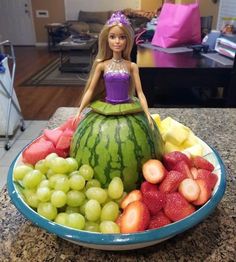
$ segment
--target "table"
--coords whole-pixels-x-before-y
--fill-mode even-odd
[[[155,86],[158,86],[164,89],[166,88],[173,90],[178,88],[187,89],[194,87],[208,88],[213,90],[219,87],[223,87],[223,100],[218,102],[223,106],[230,107],[236,107],[236,61],[233,69],[232,66],[225,66],[208,58],[203,56],[199,53],[189,52],[171,54],[148,48],[138,46],[137,51],[137,63],[139,67],[143,89],[148,101],[149,106],[151,107],[159,100],[155,96]]]
[[[170,116],[190,127],[198,136],[218,150],[226,166],[228,171],[226,192],[222,200],[212,214],[200,224],[185,232],[157,245],[138,250],[117,252],[93,250],[76,245],[59,238],[37,227],[23,217],[10,202],[6,189],[5,187],[0,194],[0,247],[1,261],[7,262],[18,261],[16,262],[31,261],[36,262],[49,261],[53,262],[68,261],[156,261],[190,261],[195,262],[204,261],[235,261],[236,253],[236,231],[236,214],[235,209],[236,183],[234,175],[236,168],[236,151],[235,147],[236,141],[236,109],[232,108],[217,109],[195,108],[191,109],[181,108],[160,108],[158,109],[150,109],[151,113],[159,113],[162,118]],[[68,117],[77,113],[78,108],[59,108],[49,121],[48,128],[54,128],[64,122]]]
[[[58,44],[58,45],[60,52],[60,71],[63,72],[84,72],[88,73],[90,70],[95,56],[97,52],[97,45],[98,41],[97,38],[91,38],[87,40],[82,40],[70,37],[63,41]]]

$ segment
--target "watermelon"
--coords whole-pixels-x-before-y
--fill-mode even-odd
[[[95,176],[102,184],[103,186],[107,186],[113,177],[120,177],[123,181],[125,190],[128,192],[139,186],[142,180],[141,169],[143,163],[152,158],[161,159],[163,152],[163,142],[161,136],[157,127],[154,122],[154,131],[150,127],[144,112],[139,112],[134,114],[120,115],[105,115],[91,110],[80,122],[73,136],[70,148],[70,156],[76,158],[80,167],[83,164],[88,164],[93,167]]]

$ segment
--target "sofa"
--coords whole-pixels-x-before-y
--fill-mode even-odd
[[[71,34],[89,34],[97,37],[104,25],[110,17],[112,15],[113,11],[100,11],[94,12],[84,11],[80,10],[78,16],[78,20],[71,20],[67,21]],[[135,11],[137,10],[127,9],[122,10],[122,11],[130,20],[132,26],[133,26],[134,30],[141,27],[145,27],[146,23],[150,21],[155,15],[155,12]]]

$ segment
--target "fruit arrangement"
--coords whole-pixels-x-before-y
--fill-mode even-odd
[[[65,226],[81,230],[105,233],[132,233],[161,227],[189,216],[210,199],[213,190],[217,182],[218,176],[213,173],[214,167],[208,160],[202,157],[203,150],[195,149],[202,147],[198,139],[189,128],[170,118],[161,121],[157,114],[153,116],[160,129],[160,136],[158,130],[151,136],[142,115],[136,115],[129,118],[110,117],[106,122],[106,128],[100,125],[103,121],[102,117],[93,113],[81,121],[81,125],[76,129],[71,118],[59,128],[51,130],[45,130],[43,134],[24,150],[22,157],[23,165],[16,166],[13,173],[14,180],[26,203],[43,217]],[[163,154],[162,140],[165,144],[165,154]],[[146,148],[141,146],[148,140]],[[96,118],[96,125],[93,123]]]

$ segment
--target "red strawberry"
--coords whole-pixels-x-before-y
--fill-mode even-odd
[[[183,161],[180,161],[177,163],[176,164],[173,168],[173,170],[177,171],[184,174],[189,178],[193,178],[192,174],[188,165],[185,161],[181,160]]]
[[[158,212],[155,216],[151,217],[150,223],[149,224],[148,229],[154,229],[162,227],[171,223],[171,220],[166,216],[162,210]]]
[[[146,181],[145,181],[141,184],[141,188],[140,188],[142,193],[144,194],[146,192],[153,190],[157,190],[157,185],[152,184]]]
[[[170,171],[167,175],[165,179],[162,182],[159,187],[159,190],[162,192],[168,193],[173,192],[177,190],[180,183],[180,182],[186,178],[187,178],[186,174],[181,173],[177,171]]]
[[[198,173],[198,171],[196,167],[192,167],[191,166],[190,171],[192,175],[193,179],[197,179]]]
[[[144,164],[142,168],[143,175],[146,181],[151,182],[149,183],[155,184],[160,182],[164,179],[166,172],[165,168],[161,162],[162,161],[160,161],[156,159],[151,159],[144,163]]]
[[[216,183],[217,183],[218,177],[216,174],[210,172],[210,171],[203,169],[198,169],[198,172],[197,179],[201,179],[205,180],[211,189],[213,189]]]
[[[200,192],[200,188],[198,184],[195,180],[190,178],[185,178],[180,184],[178,188],[179,193],[189,202],[195,201],[199,196]]]
[[[210,199],[211,195],[212,192],[210,187],[206,181],[207,180],[199,179],[194,180],[197,182],[200,188],[200,193],[198,198],[196,199],[198,200],[193,201],[192,204],[197,205],[197,206],[202,205],[208,201]]]
[[[168,153],[163,156],[163,163],[165,167],[168,171],[172,170],[175,165],[180,161],[185,161],[190,168],[191,166],[191,162],[189,158],[183,153],[178,151],[175,151]]]
[[[143,202],[145,203],[149,210],[151,215],[154,215],[158,213],[164,206],[166,202],[166,194],[157,190],[151,190],[151,191],[143,193]]]
[[[125,208],[125,209],[121,217],[120,222],[120,227],[121,233],[131,233],[138,232],[146,230],[150,222],[150,215],[149,211],[147,207],[143,202],[139,201],[135,201],[131,203]]]
[[[167,217],[172,221],[177,221],[182,219],[190,215],[195,211],[195,207],[188,202],[187,201],[182,195],[177,192],[175,192],[173,193],[167,194],[167,199],[166,204],[164,208],[164,212]]]
[[[214,169],[214,165],[213,165],[207,160],[200,156],[197,156],[193,158],[193,164],[196,168],[200,169],[204,169],[208,170],[212,172]]]
[[[120,205],[122,209],[124,209],[132,202],[140,200],[141,202],[143,197],[142,194],[140,190],[134,190],[132,191],[126,196],[125,197],[122,201]]]

